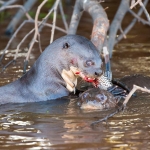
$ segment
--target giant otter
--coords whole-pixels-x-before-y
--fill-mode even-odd
[[[102,63],[99,52],[98,51],[91,41],[90,41],[84,37],[77,35],[67,35],[56,40],[51,44],[47,47],[37,60],[29,71],[19,79],[7,85],[0,87],[0,104],[11,103],[15,103],[34,102],[43,101],[60,98],[64,96],[68,96],[69,92],[73,92],[77,84],[77,76],[81,76],[84,80],[89,81],[93,81],[97,77],[101,75],[102,73],[101,67]]]
[[[96,109],[101,110],[111,108],[116,106],[118,102],[118,98],[115,98],[111,93],[106,90],[101,89],[97,88],[92,88],[88,90],[79,95],[79,100],[77,104],[78,104],[78,107],[79,105],[81,109]]]
[[[118,106],[118,103],[121,99],[126,97],[126,96],[129,92],[130,91],[127,86],[123,85],[123,83],[119,82],[114,82],[114,80],[112,81],[108,80],[108,78],[103,75],[97,78],[101,80],[96,81],[98,82],[97,85],[98,88],[91,88],[87,90],[81,94],[79,96],[78,107],[79,105],[81,109],[96,109],[101,110],[110,108]]]
[[[98,88],[92,88],[87,90],[81,94],[80,94],[78,103],[77,103],[80,107],[82,109],[96,109],[101,110],[114,107],[118,105],[118,103],[121,98],[125,98],[126,96],[130,91],[133,87],[134,84],[142,87],[146,87],[146,88],[150,89],[150,77],[139,74],[136,74],[132,75],[128,75],[122,78],[118,79],[114,79],[112,80],[113,86],[105,90]],[[135,96],[135,95],[136,94],[132,95]]]

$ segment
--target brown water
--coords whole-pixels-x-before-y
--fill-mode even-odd
[[[73,150],[77,149],[114,150],[138,150],[145,150],[150,149],[150,95],[141,93],[137,97],[131,99],[127,106],[128,106],[124,113],[117,114],[106,122],[101,123],[95,126],[94,128],[90,126],[92,122],[101,118],[113,111],[97,111],[93,112],[83,111],[76,105],[77,97],[69,97],[54,101],[50,101],[37,103],[17,104],[8,104],[0,106],[0,149],[53,149],[57,150],[58,149]],[[128,36],[128,39],[123,41],[116,46],[113,54],[112,65],[113,75],[115,78],[130,74],[139,73],[150,76],[150,34],[149,36],[150,27],[145,27],[138,23],[136,26]],[[22,75],[23,61],[26,54],[26,50],[24,50],[30,40],[29,38],[25,43],[20,52],[20,56],[16,64],[17,65],[12,65],[2,73],[0,75],[0,85],[4,85],[15,80]],[[16,46],[22,37],[31,29],[32,25],[27,25],[16,38],[9,49],[3,62],[4,64],[11,60],[14,54]],[[84,17],[77,33],[89,37],[92,25],[92,22],[90,18]],[[42,45],[43,49],[48,45],[49,39],[47,36],[51,29],[45,28],[42,34]],[[36,45],[30,57],[30,67],[40,54],[37,45]],[[111,19],[112,17],[112,12],[114,13],[116,6],[113,1],[109,1],[105,6],[109,5],[111,7],[107,11]],[[8,40],[5,36],[0,36],[0,49],[4,48]],[[8,22],[4,22],[1,26],[1,35],[4,30]],[[56,31],[55,38],[57,38],[63,35]],[[127,24],[128,17],[124,22],[123,27]],[[56,23],[62,26],[61,20]]]

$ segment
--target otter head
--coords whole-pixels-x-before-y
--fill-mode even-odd
[[[102,73],[102,61],[100,55],[93,43],[84,37],[77,35],[67,35],[69,36],[65,36],[65,37],[63,40],[62,52],[64,56],[63,62],[66,61],[67,66],[64,68],[63,69],[61,75],[65,81],[67,86],[66,86],[69,91],[73,92],[77,83],[77,77],[79,76],[84,80],[88,82],[92,82],[96,84],[96,78],[100,76]]]
[[[106,90],[101,89],[97,88],[93,88],[91,89],[90,89],[86,91],[79,95],[79,100],[77,104],[78,104],[78,107],[79,105],[81,109],[96,109],[100,110],[107,109],[117,106],[118,100],[118,98],[113,96],[113,95]]]

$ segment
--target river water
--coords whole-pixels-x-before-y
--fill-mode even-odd
[[[83,111],[76,105],[77,97],[75,96],[63,98],[56,101],[51,101],[35,103],[17,104],[6,104],[0,106],[0,149],[29,149],[52,149],[56,150],[60,149],[71,150],[81,149],[90,150],[111,150],[109,149],[116,150],[145,150],[150,149],[150,95],[146,93],[139,93],[137,97],[130,100],[125,111],[110,118],[107,122],[103,122],[93,127],[92,128],[91,123],[105,116],[114,110],[96,111]],[[126,75],[138,73],[150,76],[150,43],[149,45],[150,37],[149,33],[150,28],[139,23],[138,23],[128,35],[126,40],[124,40],[115,47],[113,52],[112,65],[113,77],[118,78],[122,77]],[[24,44],[21,49],[16,65],[12,65],[5,70],[4,72],[0,74],[0,86],[4,85],[17,79],[22,75],[23,63],[26,53],[26,48],[31,39],[31,36]],[[15,49],[18,43],[26,33],[32,29],[33,25],[26,25],[17,36],[11,45],[3,63],[5,64],[12,59],[15,53]],[[85,36],[89,38],[90,36],[92,25],[92,20],[87,14],[82,19],[81,23],[78,30],[78,34]],[[118,4],[116,0],[110,1],[102,5],[110,7],[106,11],[110,20],[111,20]],[[0,24],[1,27],[0,46],[1,51],[5,47],[9,39],[2,34],[9,21],[8,20]],[[42,33],[42,48],[44,49],[48,45],[50,30],[49,28],[45,28]],[[31,55],[30,56],[29,69],[40,54],[38,49],[38,45],[35,45]],[[128,14],[123,23],[123,28],[130,22],[131,18]],[[57,38],[63,35],[65,35],[57,31],[54,38]],[[59,26],[63,26],[60,19],[56,22]],[[65,11],[69,13],[69,10]]]

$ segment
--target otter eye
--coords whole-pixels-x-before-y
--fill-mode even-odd
[[[67,43],[64,43],[63,48],[65,49],[67,49],[71,46]]]
[[[95,64],[92,60],[87,60],[86,62],[86,66],[91,66]]]

